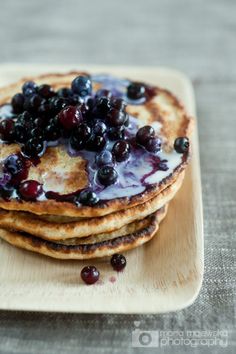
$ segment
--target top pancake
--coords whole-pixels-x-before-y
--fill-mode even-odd
[[[174,182],[185,168],[188,160],[188,155],[185,155],[178,165],[170,173],[166,173],[164,177],[140,193],[130,196],[115,197],[110,200],[103,200],[98,204],[92,207],[80,206],[67,202],[60,202],[52,199],[48,200],[38,200],[34,202],[20,201],[14,198],[7,202],[0,198],[0,207],[7,210],[15,210],[28,211],[40,215],[46,214],[61,215],[72,217],[90,217],[106,215],[119,210],[132,207],[148,200],[152,198]],[[183,106],[175,96],[166,90],[156,87],[154,97],[143,104],[139,105],[128,104],[127,108],[127,112],[137,119],[138,126],[142,126],[148,124],[154,127],[163,140],[163,151],[167,153],[172,152],[174,140],[179,136],[189,136],[191,131],[191,124],[192,120],[187,115]],[[46,152],[40,159],[40,163],[36,166],[30,166],[28,179],[36,180],[43,184],[47,191],[52,191],[61,194],[69,194],[89,186],[88,174],[86,168],[86,160],[80,156],[72,157],[69,155],[64,146],[60,146],[47,148]],[[0,89],[0,106],[10,101],[12,96],[19,91],[25,81],[32,80],[39,84],[45,83],[49,84],[56,90],[62,87],[70,87],[72,80],[81,73],[77,72],[72,72],[67,74],[49,74],[36,77],[25,78],[16,83]],[[19,151],[20,147],[16,144],[1,144],[0,155],[0,161],[4,159],[11,154]],[[95,83],[92,89],[97,90],[102,85]]]

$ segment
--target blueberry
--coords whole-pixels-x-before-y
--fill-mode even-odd
[[[138,131],[136,135],[136,139],[137,143],[141,145],[145,145],[147,141],[151,138],[155,136],[155,131],[151,126],[147,125],[142,127],[141,127]]]
[[[41,141],[43,141],[45,137],[45,134],[43,129],[35,127],[35,128],[32,129],[30,133],[30,137],[38,139]]]
[[[96,120],[93,126],[93,130],[94,134],[98,135],[102,135],[105,134],[105,133],[107,129],[106,124],[100,120]]]
[[[92,90],[92,84],[90,78],[87,76],[77,76],[72,82],[71,87],[73,92],[81,97],[84,97],[91,94]]]
[[[37,89],[37,86],[35,82],[31,81],[28,81],[24,83],[22,87],[22,91],[25,96],[29,96],[35,93],[36,93]]]
[[[20,158],[20,156],[16,154],[12,154],[7,157],[4,163],[4,169],[12,175],[14,176],[20,173],[22,170],[24,166],[23,163],[22,158]]]
[[[124,139],[125,127],[122,125],[123,126],[113,127],[108,130],[108,135],[109,139],[113,141],[115,140]]]
[[[105,150],[103,151],[97,155],[96,156],[95,161],[96,159],[96,163],[98,166],[99,167],[106,165],[110,165],[113,164],[113,156],[111,152],[107,150]]]
[[[5,119],[0,122],[0,136],[2,140],[9,142],[13,142],[14,140],[14,124],[15,124],[13,119]]]
[[[123,140],[120,140],[115,143],[112,149],[112,152],[114,156],[116,161],[119,162],[125,161],[129,157],[130,153],[130,144],[127,142]]]
[[[27,180],[29,181],[22,182],[19,187],[19,191],[18,191],[22,199],[26,200],[27,201],[34,201],[42,194],[43,190],[42,185],[36,181],[32,180]]]
[[[97,99],[103,97],[105,97],[109,99],[113,96],[112,95],[111,91],[110,91],[106,89],[101,89],[97,90],[97,91],[95,95],[96,100]]]
[[[189,139],[186,137],[179,137],[175,140],[174,144],[174,148],[176,151],[176,152],[180,153],[184,153],[188,151],[189,149]]]
[[[71,89],[69,88],[64,87],[64,88],[59,89],[57,92],[58,97],[69,98],[73,96],[73,93]]]
[[[114,270],[119,271],[123,270],[125,268],[126,264],[126,259],[123,255],[119,254],[114,254],[111,259],[111,264]]]
[[[16,124],[20,124],[24,125],[26,123],[30,121],[33,121],[34,120],[32,116],[29,112],[25,111],[24,112],[18,115],[17,118]]]
[[[111,107],[111,103],[109,98],[105,97],[101,97],[97,100],[96,105],[96,111],[99,113],[106,115],[109,111]]]
[[[79,125],[78,126],[75,130],[73,130],[70,140],[70,143],[73,149],[78,150],[84,149],[86,144],[89,139],[91,135],[91,129],[87,124],[83,123]]]
[[[47,99],[52,97],[55,96],[55,93],[50,85],[44,84],[43,84],[38,87],[38,94],[42,97]]]
[[[83,281],[87,284],[93,284],[98,281],[100,274],[96,267],[94,266],[85,266],[81,271],[81,277]]]
[[[14,136],[16,141],[20,143],[22,143],[26,142],[28,136],[28,132],[25,126],[26,125],[20,124],[18,122],[15,124],[14,131]]]
[[[91,151],[100,151],[104,148],[106,144],[106,140],[104,136],[92,134],[92,135],[88,142],[86,146],[87,149]]]
[[[54,141],[59,139],[61,135],[61,130],[60,130],[58,122],[57,117],[51,119],[45,129],[45,137],[47,141]]]
[[[123,125],[127,118],[127,113],[119,111],[120,110],[115,109],[111,109],[107,116],[107,121],[110,126],[115,127]]]
[[[37,111],[39,107],[43,102],[44,101],[42,97],[37,94],[34,94],[26,98],[24,104],[24,108],[25,110],[30,112],[33,113],[37,112]]]
[[[23,110],[24,102],[25,98],[24,100],[24,95],[22,93],[19,93],[15,94],[12,98],[11,103],[13,108],[13,112],[18,114],[22,112]]]
[[[22,148],[22,153],[26,156],[30,158],[34,158],[39,156],[43,153],[44,149],[44,145],[42,141],[37,139],[38,138],[30,138]]]
[[[135,100],[145,97],[145,87],[142,83],[134,82],[127,87],[127,94],[128,98]]]
[[[109,166],[104,166],[100,168],[99,169],[97,175],[98,180],[102,185],[107,186],[114,184],[117,180],[118,179],[118,175],[116,171],[113,167]]]
[[[52,113],[56,114],[58,113],[64,108],[68,105],[68,100],[66,98],[58,97],[58,98],[55,96],[49,99],[49,101],[50,109]]]
[[[123,99],[119,98],[114,98],[111,103],[112,107],[116,109],[121,111],[125,111],[125,109],[127,105],[125,101]]]
[[[7,184],[3,186],[0,186],[0,195],[2,198],[7,200],[10,199],[14,191],[14,187],[12,185],[8,184]]]
[[[83,119],[82,114],[78,106],[69,106],[67,107],[66,107],[59,113],[58,118],[61,125],[65,130],[69,131],[76,127],[80,123],[81,123]]]
[[[146,150],[150,152],[155,153],[159,152],[161,149],[161,139],[157,137],[151,137],[145,144],[145,146]]]
[[[99,200],[95,192],[94,192],[90,190],[84,190],[80,193],[79,198],[79,203],[83,205],[90,206],[92,206],[96,204]]]

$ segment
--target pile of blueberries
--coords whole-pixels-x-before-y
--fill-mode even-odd
[[[155,136],[155,130],[150,126],[145,126],[139,129],[134,139],[127,139],[126,129],[129,125],[129,116],[126,111],[126,104],[124,100],[113,96],[111,91],[104,89],[99,90],[92,97],[92,82],[90,77],[80,75],[73,80],[70,88],[62,88],[55,92],[50,85],[44,84],[38,86],[32,81],[25,82],[22,88],[22,92],[14,95],[11,101],[13,112],[13,117],[0,121],[0,138],[9,143],[18,143],[21,147],[21,158],[17,155],[8,158],[5,164],[9,164],[7,171],[20,182],[22,171],[26,171],[25,165],[25,159],[36,159],[44,154],[48,142],[57,141],[61,139],[67,139],[71,147],[78,151],[83,149],[96,152],[96,163],[98,168],[97,177],[101,185],[108,186],[115,183],[118,178],[118,174],[114,167],[114,163],[119,163],[128,159],[131,150],[134,145],[153,153],[160,151],[161,147],[161,140]],[[146,97],[146,86],[141,83],[130,83],[126,93],[128,98],[132,100],[138,100]],[[41,192],[40,186],[27,183],[19,194],[26,200],[28,195],[34,200]],[[87,205],[92,205],[98,202],[96,194],[90,191],[81,191],[78,202]],[[108,141],[115,141],[111,151],[105,148]]]

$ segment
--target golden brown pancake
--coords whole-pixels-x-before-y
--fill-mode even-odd
[[[110,256],[116,253],[123,253],[123,252],[134,248],[143,244],[151,239],[157,232],[159,224],[166,214],[167,210],[167,206],[165,206],[153,214],[152,214],[142,221],[134,223],[130,228],[131,233],[116,237],[118,236],[116,232],[110,235],[106,234],[90,238],[91,241],[85,240],[83,244],[83,239],[72,240],[70,245],[69,240],[59,243],[46,240],[27,234],[0,229],[0,238],[17,247],[55,258],[66,260],[74,259],[81,260]],[[95,242],[97,237],[98,241]]]

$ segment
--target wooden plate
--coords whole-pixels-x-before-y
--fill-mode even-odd
[[[193,139],[193,158],[191,164],[188,168],[182,188],[170,205],[167,216],[161,225],[158,235],[149,243],[135,250],[126,253],[127,261],[127,267],[123,273],[118,274],[112,270],[109,261],[84,262],[76,261],[61,261],[55,260],[12,247],[3,241],[0,242],[0,308],[10,310],[58,311],[67,312],[106,313],[159,313],[178,310],[190,305],[195,299],[200,289],[203,275],[203,230],[201,184],[200,175],[199,154],[196,123]],[[181,73],[165,68],[152,68],[90,67],[80,66],[79,69],[86,69],[91,72],[107,72],[137,80],[143,80],[172,90],[184,103],[189,113],[195,117],[195,106],[193,90],[190,81]],[[0,69],[0,85],[4,85],[21,77],[42,72],[71,70],[77,67],[2,65]],[[91,263],[98,266],[101,274],[101,282],[93,286],[86,286],[80,279],[80,271],[84,265]]]

